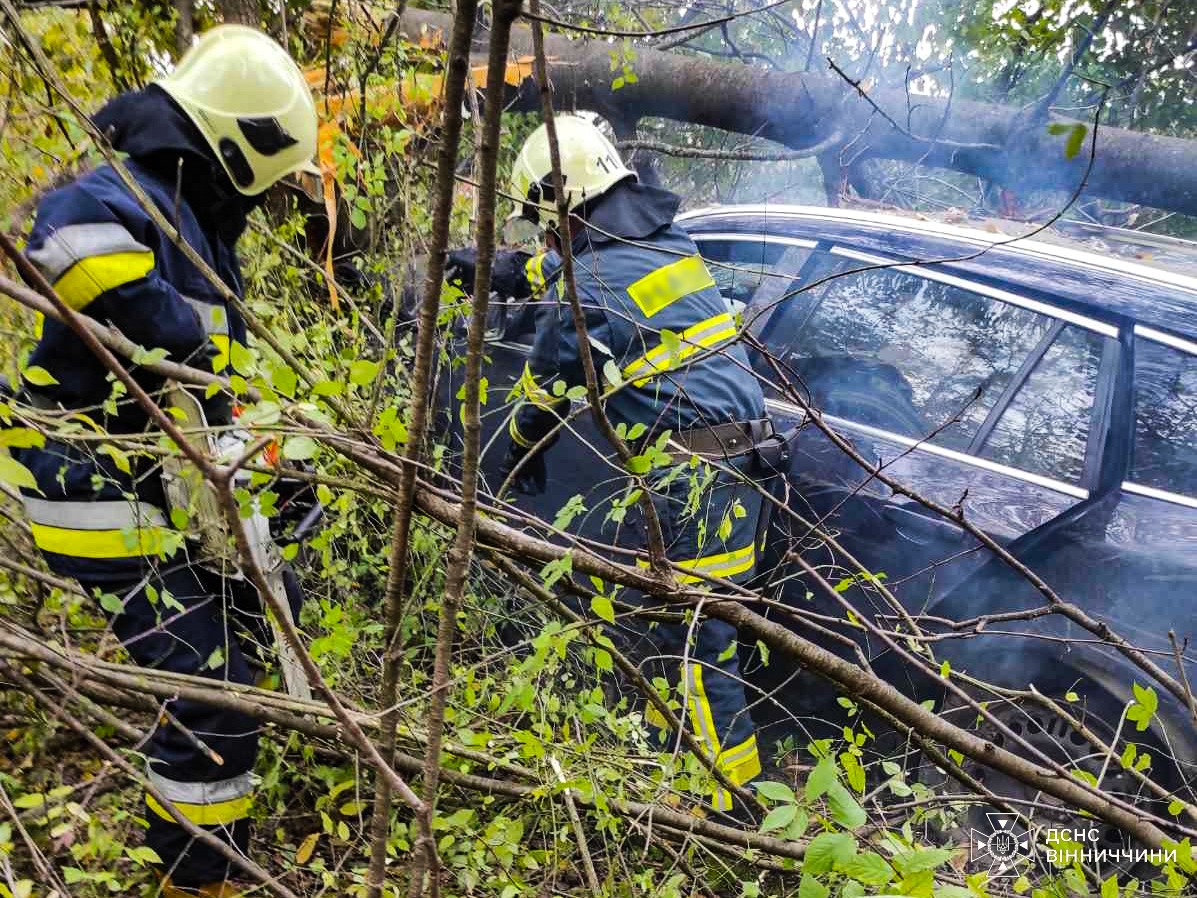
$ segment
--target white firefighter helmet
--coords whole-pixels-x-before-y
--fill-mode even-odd
[[[604,193],[623,180],[636,177],[635,173],[626,167],[616,149],[594,124],[578,115],[562,114],[554,118],[560,157],[561,171],[569,210],[574,210],[584,202]],[[546,125],[542,124],[526,140],[513,165],[509,192],[518,204],[515,215],[530,221],[544,229],[556,228],[558,215]]]
[[[245,25],[220,25],[205,32],[169,75],[155,82],[173,98],[199,129],[239,192],[255,196],[289,174],[302,170],[314,170],[312,159],[317,149],[317,116],[311,92],[298,66],[281,46],[263,32]]]

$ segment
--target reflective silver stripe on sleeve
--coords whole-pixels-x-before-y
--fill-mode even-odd
[[[128,252],[150,252],[149,248],[135,240],[128,230],[118,223],[89,223],[64,226],[54,231],[47,236],[42,246],[25,254],[38,267],[52,285],[75,264],[85,258]]]
[[[240,798],[253,792],[257,780],[252,772],[247,772],[228,779],[211,782],[186,782],[168,779],[151,768],[147,771],[147,777],[151,784],[170,802],[196,805],[213,804]]]
[[[152,505],[122,500],[96,501],[54,501],[33,497],[23,496],[22,501],[28,516],[33,523],[70,530],[122,530],[156,526],[168,526],[164,512]]]
[[[229,326],[227,310],[223,301],[209,302],[184,295],[180,295],[184,301],[198,313],[206,334],[210,336],[215,334],[224,335],[229,335]]]

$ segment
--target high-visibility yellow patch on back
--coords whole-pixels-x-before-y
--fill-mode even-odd
[[[121,252],[84,258],[73,265],[55,282],[54,287],[63,300],[76,311],[82,310],[103,293],[144,277],[154,266],[153,252],[147,251]]]
[[[628,294],[645,316],[649,318],[679,299],[703,289],[714,286],[715,282],[701,257],[695,254],[659,268],[628,286]]]

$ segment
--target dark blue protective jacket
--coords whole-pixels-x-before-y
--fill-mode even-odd
[[[115,328],[146,349],[165,349],[168,359],[211,371],[214,359],[227,352],[230,339],[245,343],[245,323],[185,255],[154,223],[112,167],[103,166],[41,199],[26,253],[71,307]],[[35,541],[57,573],[89,580],[121,580],[136,576],[158,556],[168,516],[154,459],[134,458],[129,472],[121,469],[129,464],[99,450],[97,442],[48,442],[44,448],[20,450],[18,459],[33,472],[40,491],[24,491]],[[186,120],[159,95],[134,94],[115,124],[134,122],[129,143],[152,140],[150,148],[126,163],[134,177],[183,238],[238,296],[243,282],[232,244],[244,226],[245,209],[226,201],[203,155],[207,150]],[[47,318],[28,364],[46,369],[56,383],[24,386],[36,406],[78,411],[110,433],[134,433],[147,429],[148,417],[127,395],[113,399],[113,384],[104,367],[66,325]],[[211,424],[228,423],[228,404],[214,398],[205,402]],[[164,387],[160,376],[134,368],[134,377],[153,395]],[[165,174],[173,171],[186,180],[178,185]]]
[[[736,319],[689,236],[673,222],[680,200],[667,191],[626,181],[578,212],[587,225],[572,238],[577,292],[585,313],[588,338],[599,373],[613,361],[628,385],[607,399],[606,410],[614,424],[645,424],[649,434],[764,418],[764,398],[737,337]],[[556,380],[570,387],[585,383],[576,333],[557,258],[544,261],[547,289],[538,315],[533,350],[520,385],[527,402],[511,420],[509,434],[518,445],[531,446],[553,428],[562,399]]]

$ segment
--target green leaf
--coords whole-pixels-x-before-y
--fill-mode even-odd
[[[127,453],[113,445],[109,444],[102,444],[96,450],[97,454],[105,455],[111,458],[114,464],[122,473],[131,474],[131,465]]]
[[[367,360],[361,359],[351,363],[349,379],[351,383],[359,386],[363,386],[372,382],[377,375],[381,367],[379,363]]]
[[[1064,154],[1066,159],[1071,160],[1075,158],[1081,150],[1089,128],[1084,124],[1078,123],[1073,125],[1068,135],[1065,145]]]
[[[126,847],[125,852],[128,857],[136,863],[143,866],[147,864],[161,864],[162,860],[155,850],[148,846],[139,846],[137,847]]]
[[[1078,694],[1074,691],[1068,691],[1065,695],[1065,700],[1071,703],[1075,702],[1079,700]]]
[[[804,874],[800,882],[799,891],[799,898],[828,898],[830,892],[828,887],[816,879],[812,876]]]
[[[950,677],[951,671],[951,666],[949,661],[945,659],[940,665],[939,672],[940,677],[946,680]]]
[[[1123,767],[1128,769],[1133,767],[1138,752],[1136,743],[1128,743],[1125,748],[1121,756],[1120,760]]]
[[[1133,682],[1132,687],[1136,701],[1127,712],[1126,717],[1136,723],[1136,729],[1141,732],[1147,729],[1158,708],[1158,697],[1153,687],[1143,687]]]
[[[33,475],[28,468],[5,453],[0,453],[0,482],[18,488],[27,488],[33,490],[38,490],[38,485]]]
[[[208,658],[205,665],[206,668],[215,670],[224,664],[225,659],[223,647],[217,646],[211,653]]]
[[[798,813],[798,806],[794,804],[782,804],[769,811],[762,823],[759,832],[766,833],[785,828],[791,824]]]
[[[1168,813],[1173,816],[1178,816],[1185,808],[1185,803],[1179,799],[1173,799],[1168,806]]]
[[[113,615],[122,613],[124,610],[124,603],[118,596],[112,593],[101,592],[98,597],[98,601],[102,609]]]
[[[808,777],[805,786],[805,797],[807,801],[812,801],[823,795],[836,781],[836,770],[834,761],[828,756],[820,759]]]
[[[242,375],[248,376],[254,374],[254,359],[253,355],[248,348],[239,342],[235,340],[231,342],[229,352],[230,362],[233,368]]]
[[[925,848],[897,855],[894,859],[894,864],[902,873],[907,875],[920,872],[935,870],[951,859],[955,852],[951,849],[941,848]]]
[[[856,854],[846,862],[837,866],[838,870],[848,877],[868,885],[883,885],[889,882],[893,876],[893,871],[887,862],[879,855],[873,852],[865,852]]]
[[[819,874],[827,872],[832,869],[833,865],[845,863],[856,851],[856,841],[850,833],[822,833],[814,837],[808,845],[804,857],[802,870],[804,874]]]
[[[1116,875],[1112,875],[1101,883],[1100,894],[1101,898],[1117,898],[1119,889]]]
[[[319,396],[335,396],[344,393],[344,386],[340,383],[327,380],[315,383],[312,388],[312,392]]]
[[[22,373],[24,379],[33,385],[43,387],[57,384],[60,382],[43,367],[34,365],[26,368]]]
[[[47,803],[47,796],[41,793],[29,793],[18,797],[12,800],[12,804],[19,809],[27,809],[40,808]]]
[[[809,816],[807,812],[804,808],[799,807],[798,813],[795,819],[782,835],[785,838],[796,841],[804,836],[809,824]]]
[[[608,384],[613,387],[618,386],[623,383],[622,373],[617,363],[613,359],[608,359],[603,366],[602,372],[605,379]]]
[[[737,654],[738,648],[737,642],[733,639],[728,645],[720,654],[717,658],[717,662],[721,663],[725,662]]]
[[[625,80],[623,76],[613,79],[611,86],[611,90],[616,91],[622,89],[625,85]]]
[[[566,529],[578,515],[586,511],[586,507],[581,494],[574,494],[557,513],[553,522],[553,526],[558,529]],[[602,592],[603,588],[599,586],[596,591]]]
[[[829,788],[826,794],[828,805],[833,819],[845,828],[852,829],[863,826],[867,819],[865,811],[846,788],[836,781]]]
[[[132,355],[131,361],[137,365],[151,365],[163,361],[169,354],[165,348],[158,347],[147,351],[144,347],[137,346]]]
[[[669,359],[675,360],[679,357],[681,348],[681,342],[678,334],[668,329],[663,329],[660,335],[661,343],[666,349]]]
[[[283,446],[283,457],[289,460],[298,461],[311,459],[315,455],[318,445],[314,439],[306,436],[293,436],[287,438]]]
[[[647,455],[637,455],[629,459],[626,466],[628,471],[633,474],[644,474],[650,471],[652,467],[652,459]]]
[[[298,378],[293,369],[285,365],[280,365],[271,371],[271,381],[274,388],[278,392],[290,397],[294,397],[298,384]]]
[[[844,770],[849,785],[858,792],[863,794],[866,782],[866,772],[857,757],[849,752],[844,752],[839,755],[839,761]]]
[[[615,621],[614,609],[611,601],[607,596],[601,595],[597,595],[592,598],[590,605],[591,610],[596,616],[605,621],[613,624]]]
[[[31,428],[19,427],[14,427],[0,430],[0,447],[13,448],[43,448],[45,444],[45,435]]]
[[[792,804],[796,802],[796,797],[792,789],[787,784],[769,780],[760,780],[752,783],[758,795],[773,803],[783,802]]]

